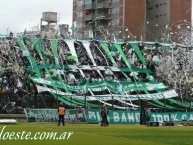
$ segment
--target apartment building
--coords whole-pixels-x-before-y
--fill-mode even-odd
[[[76,22],[77,31],[75,36],[80,39],[84,39],[89,38],[89,29],[92,28],[93,32],[95,38],[100,39],[115,39],[142,40],[162,40],[161,35],[163,35],[166,30],[176,23],[181,22],[185,22],[186,26],[191,23],[191,0],[73,0],[73,22]],[[170,31],[176,31],[175,29]]]
[[[191,10],[192,1],[190,0],[146,0],[146,30],[150,32],[145,33],[147,37],[157,37],[157,40],[162,41],[161,38],[164,38],[161,36],[165,34],[163,33],[167,33],[173,35],[178,34],[182,29],[191,30],[191,16],[192,8]],[[176,36],[169,37],[175,39],[177,39]],[[152,39],[154,38],[150,38],[148,39]]]
[[[112,39],[117,38],[115,39],[131,38],[136,37],[134,38],[140,37],[141,33],[141,30],[144,25],[145,21],[145,4],[146,4],[144,0],[74,0],[73,3],[73,22],[76,22],[77,32],[77,37],[81,39],[89,38],[88,34],[90,28],[92,28],[93,32],[95,38],[102,39]]]

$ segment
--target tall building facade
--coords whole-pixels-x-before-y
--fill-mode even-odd
[[[79,39],[89,38],[89,29],[93,28],[92,29],[95,38],[102,39],[115,39],[113,38],[120,39],[126,38],[137,39],[141,34],[141,30],[143,27],[145,23],[145,4],[146,4],[144,0],[73,0],[73,22],[76,22],[77,31],[76,34]]]
[[[171,37],[168,38],[176,39],[173,33],[177,34],[176,29],[178,24],[178,31],[183,28],[191,31],[191,14],[192,10],[191,7],[192,3],[191,0],[73,0],[73,22],[76,22],[77,31],[76,36],[81,39],[89,38],[89,29],[92,28],[93,32],[95,38],[102,39],[120,39],[137,40],[166,41],[166,35]]]
[[[181,35],[178,33],[184,29],[190,32],[191,28],[191,10],[192,0],[146,0],[146,22],[147,20],[146,26],[146,30],[150,32],[145,33],[147,37],[153,37],[148,39],[157,39],[160,41],[165,41],[162,39],[165,39],[163,35],[165,35],[166,38],[170,35],[174,35],[169,37],[175,40],[176,40],[177,35]]]

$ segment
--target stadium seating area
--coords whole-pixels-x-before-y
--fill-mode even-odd
[[[9,37],[0,38],[0,101],[1,99],[0,109],[2,113],[11,112],[18,112],[27,107],[34,108],[53,108],[57,106],[58,101],[62,101],[69,107],[84,106],[93,108],[105,105],[119,109],[138,109],[140,105],[140,101],[148,103],[153,108],[178,109],[184,109],[191,108],[191,89],[193,80],[191,63],[193,59],[193,54],[191,48],[174,44],[168,44],[153,42],[142,42],[138,41],[132,42],[107,42],[96,40],[80,40],[54,39],[50,40],[45,37],[41,39],[37,38],[30,38],[24,37],[20,38],[11,36]],[[165,92],[172,91],[169,93]]]

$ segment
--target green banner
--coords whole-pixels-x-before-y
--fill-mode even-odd
[[[58,118],[57,109],[27,109],[29,108],[25,109],[25,112],[28,119],[28,122],[57,122],[58,120]],[[81,111],[81,112],[77,109],[66,109],[65,118],[65,123],[85,123],[87,122],[86,117],[84,113],[84,110]]]
[[[152,113],[151,117],[151,121],[161,122],[162,123],[164,121],[171,121],[169,120],[174,121],[189,120],[193,120],[193,112],[170,112],[172,113],[166,112],[168,113]]]
[[[112,124],[136,124],[140,122],[140,115],[139,111],[132,111],[116,110],[109,110],[108,119],[109,123]],[[85,113],[87,117],[88,123],[100,123],[101,119],[100,112],[100,110],[89,110],[87,109],[86,108]]]
[[[142,63],[142,64],[146,65],[145,59],[144,58],[141,52],[137,43],[133,43],[129,44],[131,45],[139,58]]]
[[[139,111],[135,111],[115,110],[109,110],[108,119],[110,124],[139,124],[140,122],[140,113]],[[158,123],[163,123],[163,121],[174,121],[189,120],[193,120],[193,112],[176,112],[168,113],[170,112],[162,113],[156,113],[152,112],[151,117],[151,121],[160,122]],[[88,123],[95,123],[95,124],[100,122],[101,121],[100,110],[90,110],[86,109],[85,112],[85,113],[87,117]]]
[[[31,39],[32,44],[34,45],[35,49],[42,60],[43,60],[43,58],[41,50],[41,46],[40,39],[36,39],[38,38],[34,39]]]
[[[107,43],[103,42],[100,42],[101,47],[102,47],[111,61],[111,62],[115,64],[115,60],[114,59],[110,53],[111,53],[109,50]]]
[[[87,86],[88,91],[99,92],[100,92],[107,89],[111,90],[114,93],[119,94],[120,90],[119,89],[121,84],[125,92],[126,91],[143,91],[145,90],[150,91],[154,90],[155,91],[162,90],[167,88],[169,88],[162,83],[160,82],[147,82],[149,83],[143,82],[137,82],[139,83],[131,82],[120,82],[122,83],[111,81],[105,80],[103,81],[93,83],[89,83]],[[85,85],[86,84],[78,85],[69,85],[62,82],[58,80],[48,79],[50,78],[45,78],[31,77],[32,81],[38,84],[42,84],[55,87],[62,88],[66,87],[68,90],[73,91],[80,91],[84,89]]]
[[[65,118],[65,122],[68,123],[91,123],[96,124],[100,123],[101,119],[100,110],[92,109],[80,109],[67,109],[66,111]],[[140,112],[138,111],[117,110],[116,110],[109,110],[108,119],[109,123],[112,124],[139,124],[140,122]],[[57,109],[25,109],[26,115],[28,119],[28,122],[57,122],[58,120]],[[152,112],[151,117],[151,121],[162,123],[165,121],[176,121],[189,120],[193,120],[193,112],[171,112],[160,113]]]
[[[115,45],[119,52],[121,56],[125,62],[128,68],[131,69],[131,67],[128,60],[125,55],[122,49],[120,44],[117,44]]]
[[[51,45],[53,54],[54,56],[55,62],[58,66],[59,65],[58,54],[58,49],[57,51],[58,47],[57,49],[58,45],[58,40],[56,39],[54,40],[50,40]]]

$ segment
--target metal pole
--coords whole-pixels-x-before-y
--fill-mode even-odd
[[[86,93],[85,96],[85,109],[87,107],[86,100]]]
[[[72,94],[71,96],[71,108],[72,106]]]
[[[114,107],[114,97],[112,95],[112,110]]]
[[[138,101],[139,107],[139,111],[141,111],[141,105],[140,107],[141,103],[140,97],[138,97],[138,99],[139,103]]]
[[[29,99],[30,99],[28,94],[27,93],[28,103],[28,109],[29,107]]]
[[[57,108],[58,106],[58,98],[59,98],[57,94]]]
[[[164,112],[166,112],[166,98],[164,96]]]

